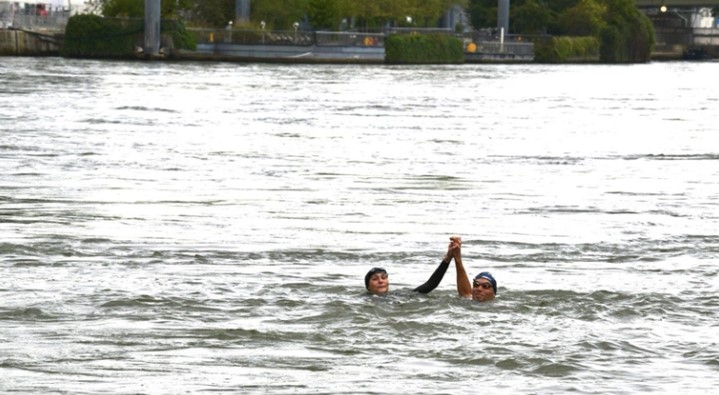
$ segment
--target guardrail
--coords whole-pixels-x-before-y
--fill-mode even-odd
[[[703,46],[719,46],[719,28],[695,28],[693,32],[693,44]]]
[[[0,28],[10,28],[30,30],[41,30],[64,31],[68,21],[69,16],[65,14],[35,15],[30,15],[17,13],[13,14],[6,13],[0,20]]]
[[[471,52],[501,54],[510,54],[518,56],[534,56],[534,47],[532,43],[522,42],[507,42],[503,43],[499,42],[480,42],[475,44],[477,49]]]
[[[371,47],[375,46],[380,47],[384,47],[384,44],[386,35],[383,33],[370,33],[348,32],[339,32],[319,31],[315,33],[315,41],[317,46],[341,46],[364,47]]]
[[[205,44],[220,43],[242,45],[267,45],[324,46],[384,46],[385,35],[380,33],[336,32],[321,31],[311,32],[279,31],[219,29],[197,29],[193,28],[187,30],[194,34],[198,44]]]
[[[385,41],[388,34],[411,34],[419,29],[411,29],[393,30],[387,33],[341,32],[320,31],[312,32],[278,31],[250,30],[220,29],[187,29],[195,35],[198,44],[229,44],[253,46],[285,46],[352,47],[384,47]],[[505,43],[500,42],[497,37],[481,34],[474,34],[456,35],[444,29],[434,29],[431,33],[455,35],[463,41],[466,52],[477,53],[505,54],[521,57],[533,57],[533,44],[529,42],[521,42],[519,38],[509,37]]]

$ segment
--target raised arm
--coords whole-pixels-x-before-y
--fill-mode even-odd
[[[432,291],[439,285],[445,274],[452,259],[453,255],[453,250],[454,246],[453,243],[450,243],[447,252],[440,263],[431,276],[425,283],[414,289],[415,292],[426,294]]]
[[[449,239],[458,246],[453,249],[453,256],[455,261],[456,271],[456,281],[458,294],[463,297],[468,298],[472,298],[472,287],[465,269],[462,262],[461,251],[461,238],[455,236]]]

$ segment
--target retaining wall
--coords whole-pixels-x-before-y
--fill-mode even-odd
[[[62,35],[52,35],[30,32],[19,30],[0,30],[0,56],[55,56],[59,54],[59,41]]]

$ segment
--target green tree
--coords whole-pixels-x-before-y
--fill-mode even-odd
[[[251,14],[253,21],[266,21],[268,29],[281,30],[291,30],[294,23],[302,21],[307,16],[309,0],[253,0],[251,3]]]
[[[397,16],[402,17],[404,13],[406,15],[411,16],[416,25],[423,27],[436,27],[440,18],[455,4],[466,7],[469,2],[462,0],[409,0],[401,4],[402,8],[401,10],[397,10],[399,15],[395,15],[395,19]]]
[[[342,18],[340,13],[339,2],[335,0],[309,0],[308,5],[307,16],[312,27],[318,30],[336,30]]]
[[[197,25],[209,27],[223,27],[227,25],[228,21],[234,20],[235,16],[235,0],[190,0],[190,4],[188,8],[189,15],[193,23]]]
[[[600,34],[600,60],[606,62],[619,63],[642,62],[649,61],[654,42],[654,31],[650,20],[636,8],[634,1],[618,0],[604,0],[607,6],[606,23]]]
[[[354,18],[358,25],[366,29],[375,28],[380,28],[386,25],[399,26],[436,27],[441,16],[456,4],[463,6],[469,5],[468,0],[341,0],[337,2],[344,4],[340,8],[345,16]]]
[[[537,0],[526,0],[521,4],[510,8],[510,28],[514,34],[544,34],[551,30],[551,27],[556,24],[556,15],[549,7]]]
[[[357,25],[365,29],[375,29],[383,27],[383,25],[399,19],[398,14],[398,10],[404,9],[403,6],[407,0],[346,0],[346,11],[348,15],[356,20]],[[406,15],[401,17],[403,21]]]
[[[102,7],[102,15],[106,17],[131,17],[138,18],[144,16],[144,0],[107,0]]]
[[[144,17],[145,0],[101,0],[97,3],[101,10],[102,15],[106,17]],[[161,14],[163,18],[177,18],[180,11],[186,9],[190,6],[190,0],[161,0]]]
[[[544,0],[545,5],[556,13],[558,13],[564,10],[568,9],[577,5],[581,0]],[[520,0],[518,1],[524,1]]]
[[[494,27],[498,26],[497,19],[497,14],[498,10],[497,5],[497,0],[470,0],[467,8],[470,18],[470,22],[475,29]]]
[[[577,4],[560,12],[558,19],[559,28],[563,34],[574,36],[593,36],[598,37],[600,33],[606,25],[605,18],[607,10],[607,5],[599,0],[580,0]]]

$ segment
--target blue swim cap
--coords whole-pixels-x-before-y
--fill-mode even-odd
[[[387,271],[383,268],[376,267],[371,269],[370,270],[366,275],[365,278],[365,285],[367,289],[368,291],[369,289],[369,282],[372,276],[377,273],[383,273],[387,274]]]
[[[491,283],[494,293],[496,296],[497,290],[497,282],[491,274],[492,273],[486,272],[481,272],[474,278],[475,280],[481,278],[483,278],[487,280]]]

